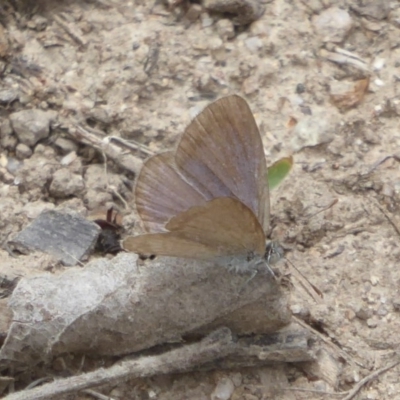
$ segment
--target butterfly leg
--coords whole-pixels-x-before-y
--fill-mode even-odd
[[[242,291],[253,278],[255,278],[258,273],[268,271],[275,280],[277,279],[275,274],[272,269],[268,261],[269,260],[260,259],[256,258],[252,260],[251,260],[247,266],[246,272],[251,272],[250,276],[244,283],[241,287],[239,291],[240,294]],[[263,266],[260,268],[261,264]]]

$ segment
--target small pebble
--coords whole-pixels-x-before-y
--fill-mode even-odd
[[[64,155],[73,151],[77,151],[78,147],[76,143],[71,140],[64,138],[60,137],[55,140],[54,144]]]
[[[388,312],[387,308],[383,305],[382,305],[380,306],[379,307],[377,311],[377,315],[381,317],[387,316]]]
[[[373,63],[372,65],[374,70],[378,71],[382,69],[385,65],[385,59],[381,58],[376,58]]]
[[[316,113],[311,116],[306,116],[293,127],[292,132],[291,146],[294,151],[298,151],[305,147],[310,147],[319,145],[324,143],[328,143],[333,140],[335,133],[335,125],[332,119],[327,117],[327,115],[321,115]]]
[[[52,181],[50,185],[49,191],[51,195],[57,198],[65,198],[73,195],[78,196],[84,191],[85,185],[82,176],[77,174],[73,174],[66,168],[62,168],[54,173]]]
[[[258,36],[254,36],[249,38],[244,41],[245,45],[251,52],[255,53],[259,51],[263,46],[263,42]]]
[[[188,10],[185,15],[185,17],[188,21],[193,22],[197,20],[200,16],[202,11],[202,6],[199,4],[191,4]]]
[[[370,318],[372,315],[372,310],[369,309],[365,306],[361,304],[359,304],[354,306],[353,305],[353,310],[355,313],[358,319],[362,320],[366,320]]]
[[[33,146],[40,140],[48,137],[50,133],[50,123],[57,117],[57,112],[53,111],[44,111],[37,109],[33,109],[29,110],[25,110],[14,112],[10,116],[11,125],[20,142],[25,144],[28,146]]]
[[[221,62],[225,61],[227,56],[225,48],[223,42],[220,38],[215,38],[211,39],[208,46],[210,50],[212,56],[216,61]]]
[[[2,167],[0,167],[0,181],[6,184],[12,184],[14,181],[14,176],[7,171],[6,168]]]
[[[370,281],[372,285],[372,286],[376,286],[379,282],[379,277],[372,275],[370,279]]]
[[[378,322],[377,320],[373,318],[368,318],[366,322],[368,327],[370,328],[374,328],[377,327]]]
[[[233,23],[228,19],[221,19],[217,21],[216,26],[216,27],[218,34],[222,40],[227,41],[225,40],[232,39],[235,35],[235,31]]]
[[[60,162],[62,164],[60,165],[66,166],[70,165],[72,162],[76,160],[78,156],[77,155],[75,151],[73,151],[63,157]]]
[[[353,21],[351,17],[347,11],[336,7],[331,7],[322,12],[318,15],[314,17],[312,21],[317,34],[321,37],[324,42],[330,42],[339,43],[343,41],[349,32],[353,25]]]
[[[38,217],[41,213],[47,210],[52,210],[56,207],[55,206],[54,204],[49,202],[45,202],[41,200],[37,200],[37,201],[27,203],[23,208],[22,210],[26,217],[30,219],[34,219]]]
[[[230,379],[226,377],[219,380],[216,387],[212,393],[211,396],[211,400],[229,400],[233,393],[235,389],[235,387],[231,379]]]
[[[32,151],[31,148],[26,145],[22,143],[19,143],[16,148],[16,157],[20,160],[22,160],[28,158],[32,155]]]
[[[11,157],[9,157],[7,163],[7,169],[9,173],[14,174],[20,169],[23,164],[24,163],[19,161],[15,158]]]
[[[206,13],[205,12],[202,16],[201,20],[202,24],[202,28],[206,28],[212,26],[214,22],[214,20]]]
[[[230,374],[230,377],[232,381],[235,386],[235,387],[239,387],[242,383],[243,379],[242,374],[238,372]]]

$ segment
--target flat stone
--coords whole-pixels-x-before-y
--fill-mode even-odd
[[[100,228],[97,224],[77,215],[63,213],[53,210],[48,210],[41,213],[35,220],[16,236],[16,238],[9,243],[15,248],[23,253],[26,253],[33,250],[38,250],[50,254],[58,259],[65,265],[69,266],[74,265],[92,251],[96,243]]]

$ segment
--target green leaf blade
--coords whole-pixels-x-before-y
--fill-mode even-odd
[[[269,189],[271,190],[277,187],[285,178],[289,173],[293,165],[293,157],[291,156],[282,158],[271,165],[268,169],[268,181]]]

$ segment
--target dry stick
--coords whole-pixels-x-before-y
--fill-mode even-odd
[[[107,155],[108,158],[112,160],[121,167],[135,174],[139,172],[143,163],[141,159],[130,154],[106,140],[104,140],[86,130],[80,126],[77,125],[73,126],[68,126],[68,134],[74,139],[84,144],[91,146]]]
[[[114,400],[114,398],[107,396],[97,392],[90,389],[85,389],[87,390],[83,390],[82,393],[88,394],[95,398],[99,399],[100,400]]]
[[[108,176],[107,157],[107,156],[103,150],[102,149],[102,154],[104,161],[104,171],[106,179],[107,185],[107,189],[117,197],[121,202],[124,205],[125,209],[129,209],[129,207],[127,203],[120,193],[116,190],[114,186],[110,185]]]
[[[320,49],[320,56],[329,60],[335,63],[343,65],[350,65],[361,70],[365,72],[371,72],[371,71],[367,63],[357,55],[355,54],[340,48],[336,46],[332,48],[326,49]]]
[[[381,165],[387,161],[388,160],[393,158],[394,159],[399,162],[400,160],[394,155],[389,155],[391,156],[387,156],[380,160],[374,163],[372,166],[365,175],[369,175],[371,173]]]
[[[364,368],[366,368],[361,364],[359,363],[350,356],[347,352],[342,349],[337,345],[329,338],[327,338],[318,331],[299,318],[295,316],[291,317],[301,326],[310,331],[319,338],[330,347],[334,349],[334,351],[337,351],[340,355],[344,359],[350,364],[354,363]]]
[[[291,265],[293,270],[296,271],[297,277],[296,277],[298,281],[303,288],[307,293],[316,303],[320,303],[320,299],[315,297],[308,288],[307,285],[301,280],[305,280],[311,287],[320,297],[320,298],[324,298],[322,293],[315,285],[311,283],[309,279],[303,274],[301,272],[294,264],[287,258],[284,259]],[[298,275],[299,276],[303,279],[299,279]]]
[[[307,215],[301,218],[308,221],[311,218],[325,211],[326,211],[331,208],[336,204],[337,204],[339,200],[338,198],[334,198],[327,206],[325,206],[320,210],[315,213],[312,213]]]
[[[103,137],[103,143],[108,143],[114,141],[130,150],[139,151],[149,156],[156,154],[149,147],[136,141],[132,139],[126,140],[120,137],[112,135],[107,135],[102,131],[96,128],[91,127],[86,125],[85,128],[86,131],[95,135],[95,136],[99,136]]]
[[[293,391],[317,393],[322,395],[337,396],[342,396],[346,394],[346,397],[344,397],[340,400],[351,400],[361,389],[364,385],[370,382],[378,377],[378,376],[400,364],[400,360],[395,362],[375,371],[368,375],[356,384],[351,390],[343,392],[331,393],[317,390],[298,388],[292,387],[294,388],[284,388],[288,391]]]
[[[396,366],[400,364],[400,360],[395,362],[387,366],[377,370],[373,372],[369,375],[364,378],[354,386],[354,388],[349,391],[347,396],[342,399],[343,400],[351,400],[360,390],[365,384],[373,380],[379,376],[381,374]]]
[[[145,357],[137,359],[123,361],[107,369],[101,369],[85,374],[64,379],[59,379],[55,381],[33,389],[21,391],[7,396],[2,400],[42,400],[58,398],[58,396],[106,384],[113,384],[133,378],[143,378],[159,374],[180,373],[213,360],[217,357],[226,357],[234,348],[231,332],[228,328],[222,328],[215,331],[199,342],[176,349],[160,355]]]
[[[150,156],[154,155],[154,151],[153,151],[148,147],[135,141],[131,139],[128,141],[124,139],[117,136],[106,136],[108,137],[104,139],[110,141],[115,141],[126,147],[131,150],[140,151],[149,156]]]
[[[62,20],[59,16],[53,16],[53,20],[60,26],[64,29],[67,34],[79,45],[82,46],[86,46],[87,42],[87,40],[77,33],[76,27],[72,28],[67,22]]]
[[[385,211],[379,204],[377,201],[374,204],[382,213],[386,218],[390,224],[396,232],[399,237],[400,235],[400,228],[390,217]]]

